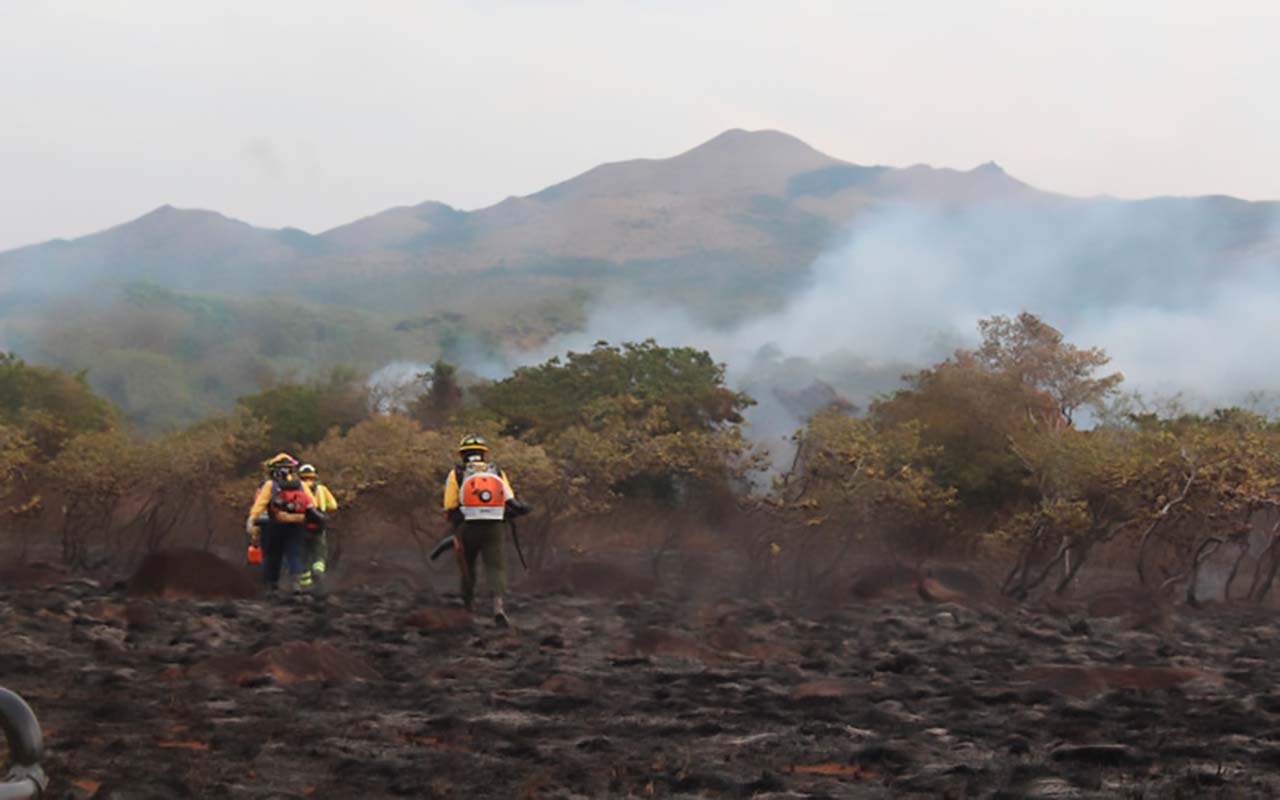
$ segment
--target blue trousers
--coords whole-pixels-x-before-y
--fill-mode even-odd
[[[278,584],[282,566],[287,566],[289,573],[296,579],[303,572],[303,560],[304,538],[306,534],[304,526],[299,524],[274,524],[269,526],[263,541],[264,551],[264,575],[267,585],[273,587]]]

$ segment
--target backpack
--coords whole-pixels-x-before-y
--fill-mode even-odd
[[[272,479],[272,493],[270,502],[268,506],[268,513],[274,522],[283,522],[287,524],[286,520],[279,519],[281,515],[288,514],[302,515],[314,505],[303,488],[301,482],[296,477],[288,480]]]
[[[504,519],[506,503],[509,498],[507,487],[501,476],[501,472],[496,465],[483,462],[470,462],[455,469],[455,475],[459,488],[459,507],[464,519],[468,521],[494,520],[499,521]]]

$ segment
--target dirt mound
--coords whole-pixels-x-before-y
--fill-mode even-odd
[[[951,603],[963,605],[970,605],[984,602],[988,596],[987,583],[974,573],[959,567],[947,566],[927,569],[917,587],[917,593],[922,600],[929,603]]]
[[[325,643],[298,642],[294,641],[264,649],[252,655],[232,655],[215,657],[191,669],[192,676],[215,676],[238,685],[251,685],[271,681],[281,684],[291,684],[307,682],[327,682],[374,681],[380,678],[379,674],[365,662],[347,650]]]
[[[927,568],[925,576],[937,582],[951,591],[960,592],[975,598],[987,596],[989,589],[989,585],[987,581],[971,570],[953,565],[938,565]]]
[[[525,587],[537,592],[567,592],[571,594],[604,597],[651,596],[657,587],[653,579],[633,573],[619,564],[598,560],[574,560],[561,563],[539,572],[530,578]]]
[[[1036,688],[1045,689],[1073,697],[1086,698],[1116,689],[1155,690],[1172,688],[1193,681],[1203,681],[1211,683],[1221,683],[1223,679],[1218,675],[1208,671],[1168,667],[1118,667],[1063,665],[1045,665],[1030,668],[1017,674],[1015,680],[1031,682]]]
[[[968,594],[950,588],[933,578],[924,578],[918,586],[918,595],[925,601],[931,603],[962,603],[969,598]]]
[[[916,568],[895,563],[872,566],[864,569],[855,576],[851,585],[851,595],[860,600],[874,600],[894,597],[904,599],[915,594],[917,585],[921,579],[921,574]]]
[[[184,598],[227,598],[250,599],[258,596],[258,586],[242,569],[209,552],[192,548],[180,548],[152,553],[146,557],[128,582],[127,590],[130,595],[159,597],[171,599]]]
[[[403,624],[408,627],[415,628],[425,632],[458,632],[471,629],[473,622],[471,613],[462,608],[439,607],[429,607],[413,612],[404,619]]]

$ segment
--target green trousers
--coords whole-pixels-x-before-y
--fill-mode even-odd
[[[325,532],[322,530],[318,532],[304,531],[301,545],[303,565],[301,573],[296,576],[298,586],[303,589],[309,589],[313,587],[316,581],[321,580],[326,570],[327,554],[327,543]]]
[[[504,594],[506,590],[505,541],[506,523],[498,521],[476,521],[464,523],[459,530],[463,546],[463,556],[466,566],[462,573],[461,592],[465,604],[469,609],[473,602],[476,584],[476,564],[478,556],[483,558],[487,589],[494,595]]]
[[[323,529],[317,532],[307,532],[306,539],[305,568],[321,574],[326,571],[328,553],[326,533]]]

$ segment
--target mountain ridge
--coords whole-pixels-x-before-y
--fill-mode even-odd
[[[604,163],[528,195],[512,196],[491,205],[468,210],[430,199],[410,205],[393,206],[317,232],[311,232],[295,226],[276,228],[260,226],[214,209],[178,207],[165,203],[137,217],[97,231],[74,237],[60,237],[0,251],[0,259],[19,252],[61,243],[83,242],[132,225],[145,226],[162,219],[169,224],[184,216],[191,220],[197,215],[210,215],[255,231],[299,233],[312,238],[325,239],[340,231],[385,215],[430,209],[448,213],[465,215],[484,214],[514,201],[529,200],[545,200],[562,192],[563,188],[582,181],[592,182],[602,175],[610,176],[615,171],[655,165],[668,165],[673,169],[683,169],[701,157],[723,158],[726,154],[740,158],[760,152],[763,147],[782,145],[791,149],[789,156],[797,160],[801,154],[809,156],[815,169],[825,166],[862,166],[824,154],[793,135],[774,130],[750,130],[736,128],[727,130],[696,146],[670,157],[629,159]],[[862,168],[888,171],[925,170],[963,175],[977,172],[993,166],[1000,174],[1007,175],[994,161],[965,171],[919,163],[904,167],[875,166]]]
[[[1225,282],[1280,274],[1280,205],[1220,196],[1136,200],[1070,197],[1030,186],[991,161],[966,170],[857,164],[830,156],[783,132],[734,129],[669,158],[604,163],[539,191],[469,211],[431,200],[380,211],[316,233],[258,227],[215,211],[161,206],[127,222],[80,238],[54,241],[0,253],[0,348],[83,374],[134,421],[152,429],[187,423],[279,380],[319,379],[338,366],[373,374],[390,361],[419,364],[439,359],[495,374],[561,338],[633,313],[609,339],[661,337],[671,344],[700,344],[691,330],[746,331],[756,322],[789,334],[800,316],[817,338],[861,354],[895,324],[895,340],[908,340],[930,327],[934,314],[913,318],[908,307],[923,297],[943,318],[963,304],[1046,312],[1056,319],[1129,304],[1175,315],[1193,312]],[[891,358],[892,368],[857,367],[859,386],[885,392],[909,366]],[[803,341],[791,353],[810,353],[815,342]]]
[[[316,233],[294,228],[263,228],[212,210],[159,207],[139,217],[95,233],[0,252],[0,289],[32,291],[52,297],[77,289],[143,280],[174,288],[235,294],[267,270],[299,285],[300,300],[404,311],[431,305],[440,286],[481,294],[484,286],[500,282],[512,293],[549,291],[587,281],[646,286],[682,299],[696,276],[723,292],[773,292],[801,275],[846,227],[876,210],[910,207],[965,211],[983,207],[1006,208],[1019,213],[1081,213],[1115,204],[1166,214],[1167,208],[1188,209],[1171,216],[1213,219],[1235,250],[1269,253],[1278,239],[1258,218],[1273,216],[1278,205],[1217,196],[1131,200],[1072,197],[1036,188],[1012,176],[992,160],[965,170],[919,164],[903,167],[858,164],[831,156],[782,131],[731,129],[671,157],[623,160],[602,164],[533,193],[467,211],[433,200],[386,209]]]

